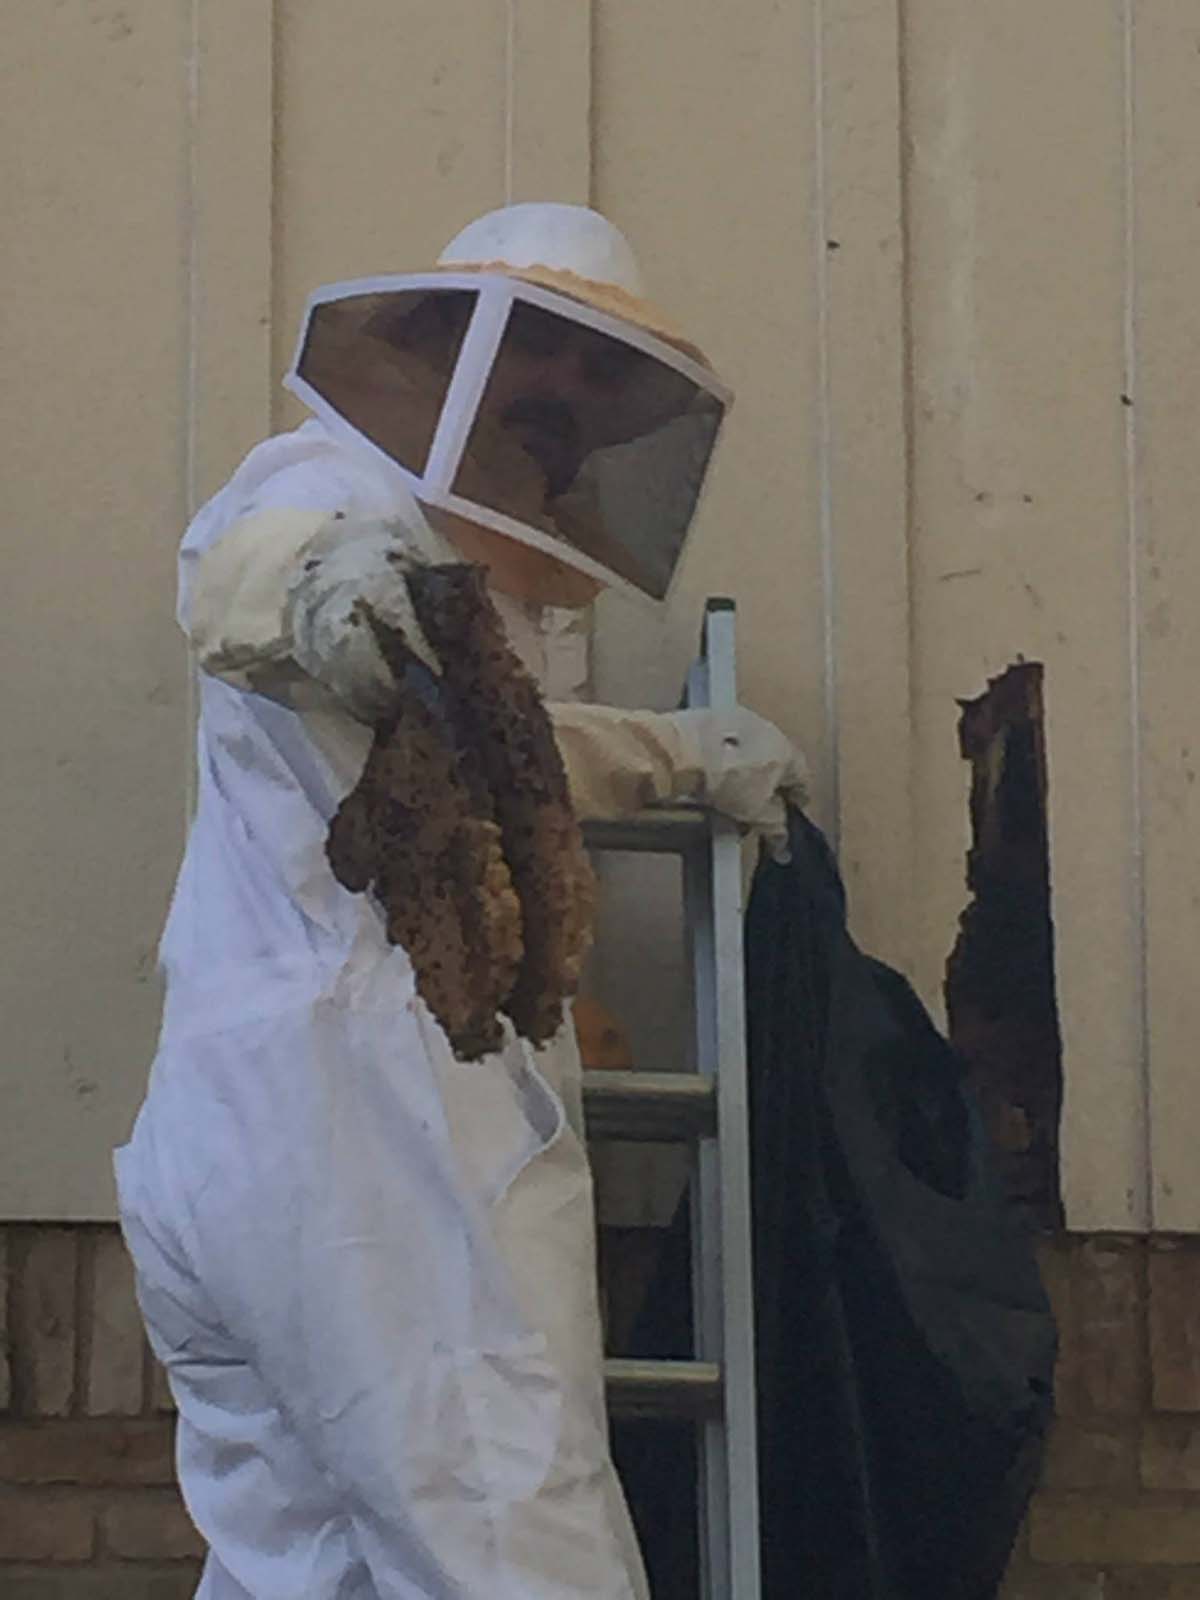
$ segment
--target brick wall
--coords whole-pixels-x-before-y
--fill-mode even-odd
[[[162,1377],[145,1346],[120,1237],[114,1228],[0,1226],[0,1597],[4,1600],[181,1600],[193,1592],[202,1548],[174,1488],[172,1410]],[[1062,1236],[1045,1245],[1042,1262],[1062,1333],[1058,1411],[1043,1483],[1014,1560],[1004,1600],[1200,1600],[1200,1240]]]
[[[1058,1377],[1058,1414],[1043,1481],[1013,1565],[1004,1600],[1200,1600],[1200,1239],[1064,1236],[1044,1247],[1043,1269],[1059,1322],[1062,1347]]]
[[[130,1267],[115,1227],[31,1227],[0,1224],[0,1597],[4,1600],[184,1600],[195,1589],[203,1547],[183,1508],[174,1484],[172,1404],[160,1371],[146,1347],[133,1295]]]

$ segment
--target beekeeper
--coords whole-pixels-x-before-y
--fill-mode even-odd
[[[130,1142],[116,1154],[121,1210],[147,1328],[179,1406],[179,1476],[188,1508],[210,1548],[200,1596],[417,1600],[622,1600],[646,1594],[639,1555],[606,1444],[590,1181],[577,1118],[579,1063],[571,1027],[539,1053],[514,1037],[484,1062],[461,1064],[419,998],[404,950],[388,946],[377,907],[336,883],[323,853],[328,821],[358,777],[391,680],[356,609],[366,599],[437,667],[408,607],[404,573],[416,561],[482,562],[515,646],[535,673],[544,668],[547,608],[584,607],[603,583],[661,600],[671,581],[729,397],[698,351],[645,301],[630,248],[614,227],[584,207],[513,205],[468,225],[430,273],[337,284],[312,296],[288,384],[313,413],[298,430],[259,445],[194,520],[182,544],[179,616],[201,664],[197,806],[162,946],[168,998],[150,1086]],[[568,704],[551,706],[578,809],[599,816],[690,795],[771,832],[802,782],[800,756],[779,731],[749,712],[653,714]]]

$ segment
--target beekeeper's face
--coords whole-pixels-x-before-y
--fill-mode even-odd
[[[586,457],[621,433],[620,413],[649,358],[625,343],[524,301],[515,303],[480,408],[480,416],[509,432],[544,472],[550,497],[561,495],[571,485]]]

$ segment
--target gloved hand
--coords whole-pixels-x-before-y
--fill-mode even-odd
[[[803,806],[807,799],[807,765],[803,754],[776,725],[743,706],[727,711],[696,710],[671,713],[680,728],[685,745],[694,742],[701,762],[701,782],[695,798],[761,835],[776,854],[787,850],[787,805]]]
[[[743,706],[727,711],[699,709],[667,713],[641,712],[581,704],[557,704],[550,707],[575,809],[582,818],[602,819],[626,816],[651,805],[687,799],[698,801],[760,833],[778,854],[787,848],[786,804],[802,805],[807,798],[805,757],[776,726]]]
[[[404,577],[420,563],[392,524],[383,520],[356,521],[335,516],[305,548],[287,591],[285,615],[293,659],[307,674],[327,688],[351,714],[364,723],[372,723],[388,710],[394,696],[394,680],[362,609],[366,604],[382,622],[401,631],[410,648],[437,675],[441,667],[417,620]]]

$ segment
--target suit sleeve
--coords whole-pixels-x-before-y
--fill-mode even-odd
[[[309,547],[331,519],[327,511],[280,507],[258,510],[237,520],[198,558],[191,579],[187,624],[188,635],[200,668],[241,688],[253,689],[266,671],[284,666],[292,656],[293,645],[287,600],[289,589]]]

